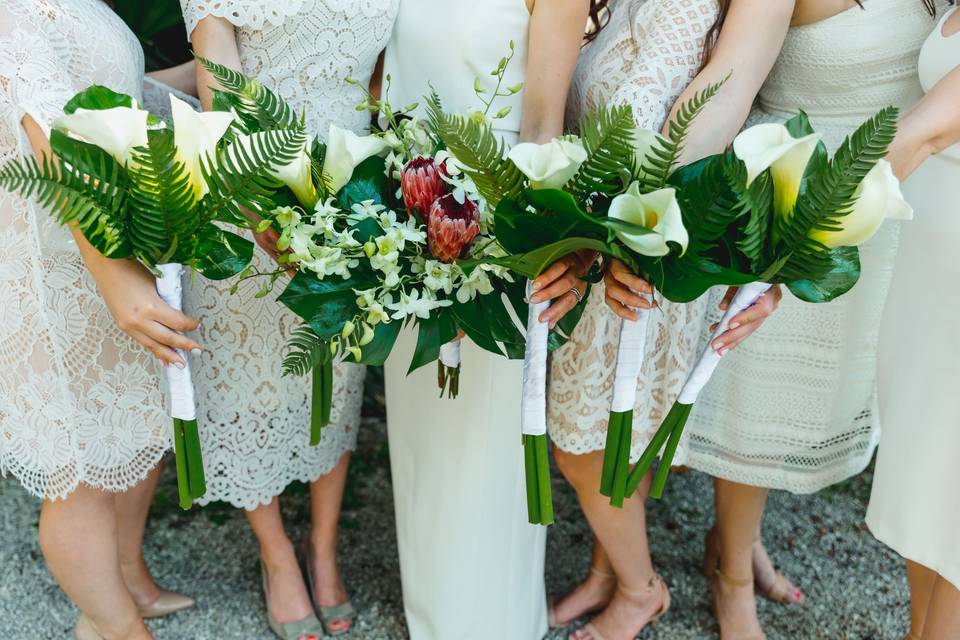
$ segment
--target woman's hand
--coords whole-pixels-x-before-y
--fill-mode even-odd
[[[766,292],[752,305],[732,318],[728,326],[728,330],[712,342],[713,349],[722,356],[726,354],[729,350],[736,347],[759,328],[763,323],[777,308],[782,297],[782,291],[779,285],[775,285]],[[722,311],[726,310],[737,291],[738,287],[730,287],[719,306]],[[709,330],[715,331],[719,325],[715,323]]]
[[[548,323],[551,329],[571,310],[582,300],[587,288],[586,282],[582,279],[589,271],[596,257],[596,252],[586,251],[567,255],[551,265],[537,278],[533,281],[531,289],[533,294],[529,301],[535,304],[547,301],[554,302],[539,318],[540,322]]]
[[[653,288],[648,282],[632,273],[628,267],[621,261],[613,259],[604,274],[605,294],[605,300],[607,304],[615,314],[624,319],[636,322],[638,315],[635,309],[651,309],[657,306],[651,298],[646,297],[640,294],[653,294]]]
[[[155,277],[142,265],[131,260],[111,260],[102,256],[91,247],[96,256],[83,255],[108,308],[120,329],[129,335],[165,364],[171,364],[183,368],[186,363],[175,349],[180,349],[198,354],[200,350],[199,343],[177,332],[194,331],[200,325],[196,320],[170,307],[158,296]]]

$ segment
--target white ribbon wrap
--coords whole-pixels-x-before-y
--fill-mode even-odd
[[[650,309],[637,309],[637,321],[621,320],[621,329],[617,355],[611,412],[623,412],[635,409],[638,381],[644,357],[650,314]]]
[[[446,367],[454,369],[458,368],[461,363],[461,351],[460,340],[456,340],[443,344],[440,349],[439,358],[440,362]]]
[[[183,370],[174,365],[168,365],[164,367],[171,417],[183,420],[196,420],[196,406],[188,355],[178,348],[177,352],[186,364]],[[162,276],[156,280],[157,291],[162,300],[171,307],[179,311],[182,310],[182,265],[177,263],[171,263],[156,266]]]
[[[546,434],[546,386],[549,324],[540,322],[539,316],[550,307],[550,301],[534,304],[530,302],[527,323],[521,406],[521,434],[537,436]],[[531,283],[527,283],[528,298],[531,293]]]
[[[712,348],[712,342],[721,335],[727,331],[730,322],[733,317],[754,304],[772,285],[760,282],[754,282],[743,286],[737,292],[723,316],[716,331],[712,335],[709,343],[691,372],[678,397],[677,402],[686,405],[694,404],[701,391],[709,380],[719,363],[722,356]]]

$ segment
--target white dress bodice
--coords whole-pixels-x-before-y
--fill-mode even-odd
[[[388,97],[394,106],[402,107],[415,102],[422,104],[424,97],[433,89],[441,96],[444,107],[452,113],[463,113],[483,106],[473,91],[473,82],[476,77],[490,96],[496,85],[496,78],[491,75],[501,58],[509,54],[509,42],[514,41],[516,51],[503,80],[501,90],[523,83],[526,74],[528,35],[530,16],[525,0],[488,0],[468,2],[457,0],[403,0],[394,33],[386,50],[385,73],[392,79]],[[507,117],[496,122],[497,129],[506,132],[518,133],[520,129],[523,91],[508,98],[497,98],[492,114],[509,105],[513,107]]]
[[[80,483],[113,491],[124,490],[140,481],[169,447],[169,419],[165,417],[157,367],[152,356],[117,328],[66,229],[56,223],[51,213],[16,195],[0,191],[0,463],[0,471],[13,473],[33,495],[52,499],[64,497]],[[0,163],[34,153],[20,125],[25,113],[47,129],[73,94],[94,83],[140,98],[143,77],[143,52],[136,38],[106,4],[98,0],[5,0],[0,6]]]
[[[249,510],[268,503],[293,481],[309,482],[330,471],[346,452],[355,448],[362,401],[365,367],[342,362],[335,363],[331,423],[324,428],[319,446],[309,446],[310,377],[282,376],[282,360],[288,338],[302,321],[274,299],[285,283],[280,282],[271,297],[255,299],[261,283],[251,280],[241,284],[236,294],[229,294],[229,283],[206,281],[198,277],[186,294],[187,309],[202,321],[198,337],[205,350],[195,375],[207,488],[203,502],[222,500]],[[234,25],[242,70],[276,92],[306,119],[309,134],[325,139],[331,122],[360,134],[367,131],[370,113],[354,109],[366,95],[360,87],[345,82],[350,77],[366,87],[390,33],[400,0],[180,0],[189,35],[204,16],[220,17]],[[257,249],[253,261],[262,272],[276,269],[273,260]]]

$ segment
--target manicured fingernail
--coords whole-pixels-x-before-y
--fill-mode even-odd
[[[731,330],[735,329],[742,325],[739,325],[741,324],[737,322],[733,322],[728,325],[728,329]]]
[[[724,346],[724,343],[718,341],[713,344],[713,349],[719,353]]]
[[[191,354],[198,357],[202,354],[202,350],[199,348],[195,348],[191,350]]]
[[[181,370],[185,369],[185,364],[181,362],[175,362],[174,364],[177,368]]]
[[[533,291],[537,291],[541,289],[542,287],[541,283],[536,281],[534,281],[531,286],[531,290]]]
[[[729,350],[729,348],[724,348],[718,352],[721,357],[725,355]]]
[[[530,302],[536,304],[541,302],[541,298],[539,295],[535,295],[530,298]]]

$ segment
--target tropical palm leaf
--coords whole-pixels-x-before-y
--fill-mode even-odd
[[[198,62],[211,73],[223,89],[220,99],[225,99],[236,111],[238,115],[244,122],[248,131],[257,131],[292,127],[303,121],[285,101],[258,81],[235,70],[202,57],[197,57]]]
[[[789,256],[779,275],[782,281],[813,279],[833,269],[833,262],[825,245],[810,238],[810,233],[815,230],[836,230],[855,202],[856,191],[865,176],[885,154],[896,133],[899,111],[893,107],[887,107],[869,119],[841,144],[833,158],[822,172],[808,176],[805,191],[801,195],[792,214],[776,220],[776,229],[778,240],[777,255]]]
[[[486,200],[491,209],[495,209],[498,203],[505,197],[516,198],[522,190],[524,179],[518,168],[506,157],[507,151],[506,142],[494,135],[491,123],[479,122],[473,118],[445,113],[437,94],[433,93],[427,100],[428,121],[434,132],[457,160],[466,166],[466,173],[473,181],[479,192]]]
[[[61,224],[74,224],[97,250],[107,257],[120,258],[129,256],[131,249],[126,230],[127,192],[126,188],[127,176],[118,163],[108,164],[103,158],[99,160],[100,169],[98,180],[92,180],[78,169],[60,166],[55,160],[45,157],[42,162],[29,158],[10,161],[0,169],[0,188],[35,199],[41,207],[48,208]]]
[[[283,360],[283,375],[304,376],[316,367],[331,358],[330,344],[322,339],[309,325],[303,325],[295,329],[287,345],[288,351]]]
[[[700,113],[725,83],[726,79],[708,86],[694,95],[691,99],[681,104],[675,119],[670,120],[667,137],[658,137],[659,144],[653,146],[641,163],[640,185],[644,191],[652,191],[665,186],[682,152],[684,143],[690,127]]]
[[[625,179],[634,174],[634,123],[632,110],[629,106],[604,108],[585,117],[580,126],[581,141],[587,153],[587,158],[566,189],[579,200],[586,201],[596,193],[611,197],[622,191]]]

